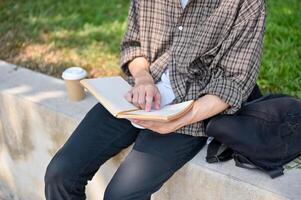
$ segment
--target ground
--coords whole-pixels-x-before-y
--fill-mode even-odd
[[[60,77],[62,71],[67,67],[76,65],[88,69],[91,75],[102,76],[121,74],[118,64],[120,42],[126,27],[129,0],[71,0],[61,1],[41,0],[37,1],[31,0],[21,0],[17,1],[7,0],[0,0],[0,59],[54,76]],[[267,22],[261,71],[258,82],[264,93],[271,92],[281,92],[301,97],[301,0],[267,0]],[[92,67],[98,69],[97,74],[91,71]]]

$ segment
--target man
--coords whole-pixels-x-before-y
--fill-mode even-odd
[[[160,189],[163,184],[179,169],[199,152],[206,142],[205,123],[207,119],[219,113],[231,114],[236,112],[247,99],[253,89],[258,75],[265,25],[265,5],[263,0],[180,0],[170,0],[166,1],[154,0],[132,0],[128,18],[128,25],[126,33],[121,44],[121,69],[128,75],[127,80],[134,88],[124,96],[128,101],[148,111],[152,108],[157,109],[164,105],[194,99],[194,104],[190,111],[178,119],[168,122],[119,119],[113,117],[99,102],[89,111],[65,144],[55,155],[47,168],[47,172],[45,176],[45,193],[46,199],[85,199],[85,186],[104,162],[131,144],[135,142],[133,148],[115,173],[106,190],[104,196],[104,200],[142,200],[150,199],[152,194]]]

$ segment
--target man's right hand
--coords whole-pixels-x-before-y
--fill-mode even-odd
[[[134,59],[129,65],[129,69],[134,78],[135,82],[135,84],[133,88],[125,94],[125,98],[136,106],[147,111],[150,111],[153,103],[154,103],[155,110],[156,109],[160,109],[160,101],[161,97],[160,93],[158,89],[154,83],[154,81],[152,77],[148,71],[148,66],[149,66],[145,58],[141,57]]]

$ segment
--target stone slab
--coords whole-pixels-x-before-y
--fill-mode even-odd
[[[13,199],[43,199],[43,177],[47,165],[56,151],[66,140],[86,113],[97,101],[89,94],[82,102],[70,102],[67,97],[63,80],[55,78],[4,62],[0,60],[0,181],[0,197],[5,194],[3,190],[9,195],[13,195]],[[158,192],[153,195],[153,199],[170,200],[199,200],[203,199],[214,200],[240,199],[245,200],[296,200],[301,199],[301,170],[296,167],[290,170],[286,170],[285,175],[275,179],[271,179],[261,172],[242,169],[235,167],[232,160],[221,164],[209,164],[205,162],[206,147],[188,163],[171,177]],[[131,147],[129,147],[103,165],[89,184],[87,188],[88,199],[99,199],[103,194],[105,187]]]

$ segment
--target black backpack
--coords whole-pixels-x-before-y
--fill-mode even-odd
[[[239,111],[232,115],[218,115],[209,119],[206,125],[206,134],[215,139],[208,145],[207,157],[207,161],[211,163],[228,160],[234,158],[236,166],[251,169],[258,169],[267,173],[273,178],[277,177],[283,174],[283,165],[293,160],[301,154],[301,101],[294,97],[288,95],[278,94],[270,94],[249,101],[244,104]]]

